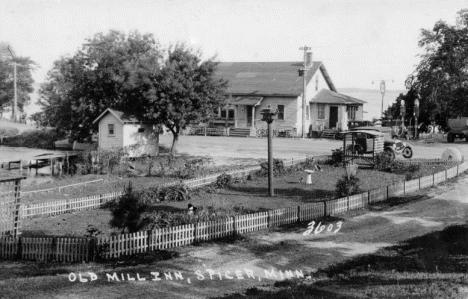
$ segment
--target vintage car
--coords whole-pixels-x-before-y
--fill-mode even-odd
[[[351,131],[360,130],[377,131],[384,134],[384,151],[388,153],[393,159],[398,155],[402,155],[403,157],[408,159],[412,158],[413,154],[412,147],[404,142],[400,140],[396,139],[392,139],[393,137],[393,131],[391,127],[384,127],[366,126],[364,127],[356,127],[349,130]]]

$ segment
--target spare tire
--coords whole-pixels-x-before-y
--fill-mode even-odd
[[[463,157],[458,149],[454,148],[448,148],[443,152],[442,156],[442,160],[458,161],[461,162],[463,158]]]

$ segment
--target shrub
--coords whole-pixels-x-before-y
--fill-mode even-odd
[[[338,198],[344,197],[360,193],[361,191],[360,187],[359,186],[359,179],[358,177],[354,175],[350,175],[348,179],[348,175],[345,175],[337,182],[336,187],[336,194]]]
[[[340,148],[338,149],[332,150],[331,161],[330,159],[328,163],[331,165],[338,166],[340,166],[343,161],[343,152],[342,148]]]
[[[119,166],[119,174],[121,171],[120,167],[122,163],[127,155],[126,149],[122,148],[113,148],[111,149],[101,149],[94,151],[84,151],[80,153],[78,164],[82,165],[81,166],[81,174],[98,173],[112,173],[115,168]]]
[[[176,172],[176,176],[181,179],[189,179],[194,178],[197,176],[205,174],[203,171],[204,169],[204,164],[209,163],[208,159],[206,158],[197,158],[199,159],[186,160],[182,169],[180,169]]]
[[[406,180],[410,180],[414,179],[418,177],[417,173],[420,171],[420,165],[418,164],[410,164],[398,161],[394,161],[390,164],[389,168],[392,173],[399,174],[404,174]]]
[[[13,136],[19,134],[19,130],[17,128],[9,127],[2,127],[4,128],[0,128],[0,136]]]
[[[273,175],[275,176],[279,176],[283,175],[286,171],[282,160],[278,159],[274,159],[273,162]],[[268,161],[264,162],[263,161],[260,165],[261,168],[260,173],[265,176],[266,175],[268,175]]]
[[[46,149],[54,149],[54,142],[64,137],[64,135],[53,130],[48,130],[44,129],[42,130],[29,130],[25,131],[20,134],[8,139],[4,139],[3,144],[5,145],[19,147],[39,148]]]
[[[231,175],[224,173],[220,175],[217,178],[215,183],[216,187],[220,188],[224,188],[228,186],[232,181],[233,180],[232,175]]]
[[[190,199],[190,195],[189,188],[185,185],[181,183],[175,185],[166,187],[158,188],[157,192],[157,196],[159,201],[183,201],[188,200]]]
[[[144,200],[141,200],[138,192],[134,192],[130,181],[128,187],[124,189],[124,193],[116,202],[111,211],[112,213],[112,218],[109,225],[121,229],[123,234],[126,230],[131,233],[138,231],[142,226],[142,216],[148,206]]]
[[[392,157],[391,159],[390,155],[385,152],[381,152],[376,155],[376,159],[375,168],[378,170],[388,170],[392,161]]]

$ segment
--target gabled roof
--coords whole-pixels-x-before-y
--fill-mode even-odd
[[[218,64],[216,75],[229,81],[229,85],[227,89],[227,94],[240,95],[273,96],[291,96],[296,97],[301,95],[303,91],[303,78],[299,76],[298,70],[303,67],[303,62],[223,62]],[[335,87],[328,74],[322,62],[318,61],[314,61],[307,73],[307,82],[308,84],[319,69],[327,83],[329,88],[336,91]]]
[[[361,100],[333,91],[326,89],[322,89],[312,98],[310,102],[313,103],[319,103],[334,104],[347,105],[354,104],[358,105],[366,103],[365,101]]]
[[[137,118],[132,118],[124,116],[124,112],[109,108],[107,108],[104,112],[99,115],[93,122],[93,124],[99,121],[102,117],[108,113],[110,113],[115,116],[118,120],[120,123],[121,121],[122,124],[127,123],[141,122],[136,119]]]

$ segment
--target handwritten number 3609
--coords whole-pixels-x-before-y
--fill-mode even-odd
[[[325,230],[326,228],[327,232],[330,232],[336,233],[341,229],[342,223],[342,221],[337,222],[336,224],[336,228],[333,232],[334,226],[333,224],[328,225],[328,227],[325,225],[321,225],[321,221],[314,230],[315,222],[316,221],[313,221],[308,224],[308,229],[302,234],[305,235],[309,235],[313,230],[315,235],[316,234],[319,234]]]

